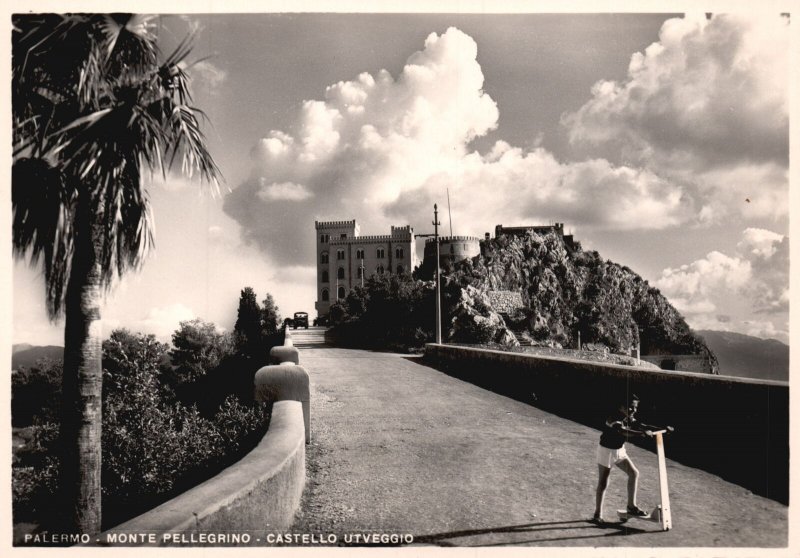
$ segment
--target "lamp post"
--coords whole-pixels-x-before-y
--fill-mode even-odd
[[[364,269],[365,271],[364,265],[364,261],[362,257],[360,267],[360,273],[361,285],[362,289],[364,285]]]
[[[435,326],[435,341],[438,345],[442,343],[441,324],[440,290],[440,264],[439,260],[440,256],[439,251],[438,226],[441,224],[438,220],[438,208],[436,203],[434,206],[434,220],[432,224],[434,225],[434,236],[436,252],[435,257],[436,270],[435,279],[436,303],[435,314],[436,323]]]

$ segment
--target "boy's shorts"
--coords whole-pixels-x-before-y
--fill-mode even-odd
[[[618,449],[610,449],[598,444],[597,455],[597,463],[605,467],[610,468],[614,465],[627,458],[628,457],[624,446]]]

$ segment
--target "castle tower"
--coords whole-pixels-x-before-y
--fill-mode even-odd
[[[439,236],[439,258],[440,266],[446,267],[448,263],[452,263],[474,257],[480,254],[480,240],[478,237],[466,236]],[[428,238],[425,245],[424,252],[424,259],[427,263],[435,261],[435,238]],[[434,264],[430,264],[432,268]]]

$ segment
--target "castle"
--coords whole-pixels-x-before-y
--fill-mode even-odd
[[[317,299],[315,306],[319,317],[327,316],[332,302],[346,297],[348,293],[354,286],[362,284],[363,279],[375,274],[399,274],[412,272],[417,263],[414,229],[410,226],[391,226],[389,235],[360,236],[360,228],[355,219],[347,221],[315,221],[316,237],[317,285]]]
[[[417,264],[415,234],[412,226],[391,226],[389,235],[360,236],[360,228],[355,219],[344,221],[315,221],[316,237],[317,285],[317,298],[315,306],[319,317],[327,316],[332,302],[346,297],[350,290],[374,274],[399,274],[412,272]],[[449,263],[475,257],[481,253],[481,239],[470,236],[439,236],[439,266],[445,266]],[[495,236],[507,235],[524,236],[529,230],[539,234],[554,232],[561,236],[568,251],[573,252],[580,247],[580,243],[574,240],[572,235],[565,235],[563,222],[552,225],[509,227],[496,225]],[[435,238],[427,238],[424,249],[424,261],[434,268],[431,261],[435,260]]]
[[[574,240],[573,235],[564,235],[564,223],[556,223],[553,225],[540,225],[528,226],[506,227],[498,224],[495,228],[495,237],[506,235],[524,237],[529,230],[538,235],[545,235],[553,232],[560,236],[563,240],[567,251],[571,253],[581,249],[581,243]],[[486,236],[488,240],[488,232]]]

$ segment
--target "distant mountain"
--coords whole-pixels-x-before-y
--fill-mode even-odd
[[[717,357],[721,375],[773,380],[789,381],[789,346],[774,339],[763,339],[738,333],[708,330],[702,330],[695,332],[703,338]]]
[[[26,344],[14,345],[12,349],[12,369],[16,370],[21,367],[32,367],[40,358],[62,359],[64,348],[59,346],[33,346]],[[20,349],[17,347],[23,347]]]
[[[23,343],[21,344],[14,344],[12,347],[12,354],[16,354],[18,352],[33,348],[33,345],[27,343]]]

